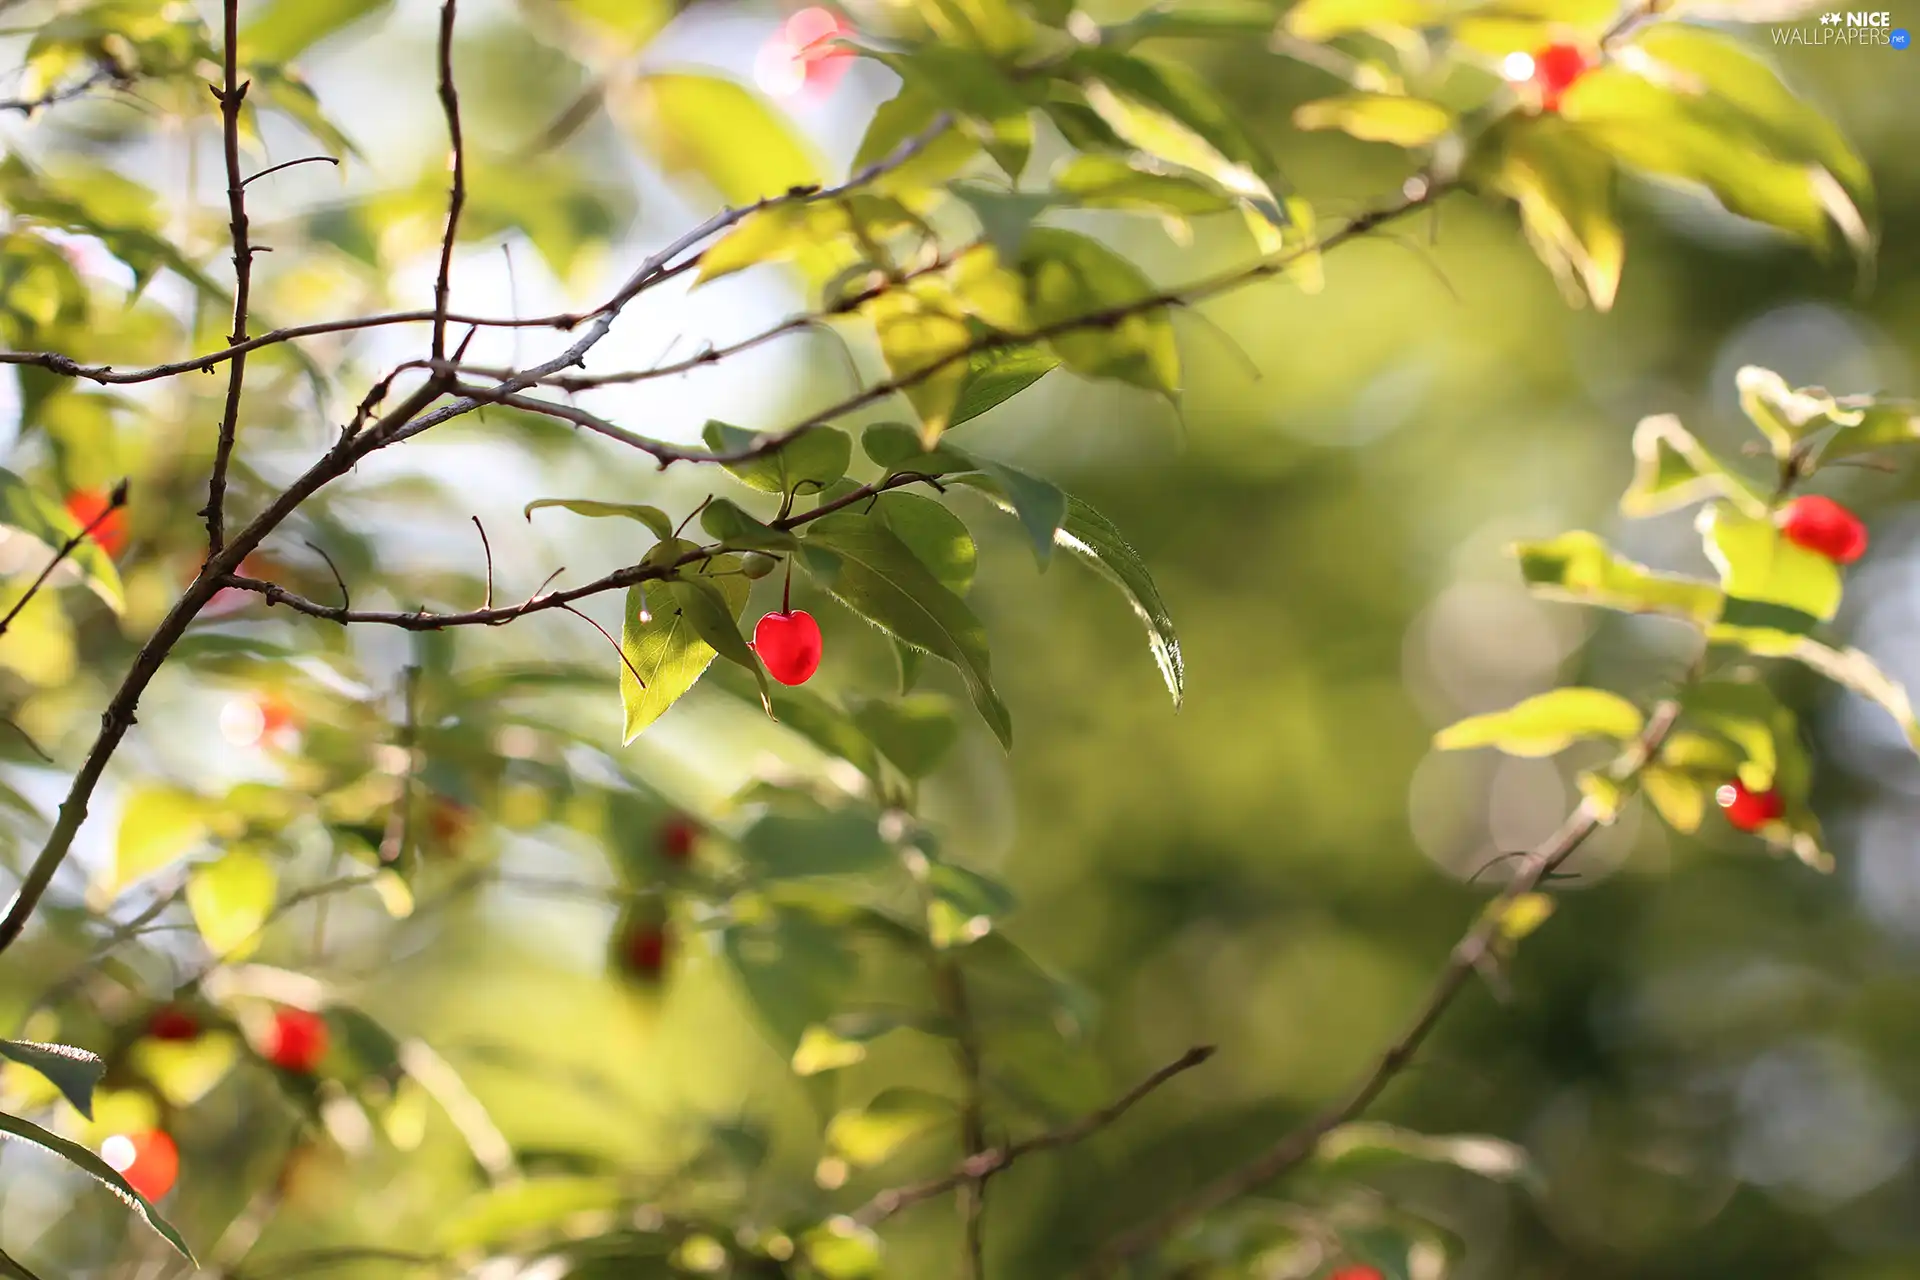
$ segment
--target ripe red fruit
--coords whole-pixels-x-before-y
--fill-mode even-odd
[[[664,969],[667,956],[667,936],[661,927],[649,924],[634,927],[627,935],[622,945],[622,958],[631,972],[650,978],[657,978]]]
[[[1385,1280],[1383,1273],[1374,1267],[1363,1265],[1344,1267],[1328,1276],[1328,1280]]]
[[[794,13],[761,50],[755,64],[755,80],[766,93],[783,98],[805,90],[821,96],[830,91],[850,67],[855,55],[834,43],[835,38],[852,35],[855,29],[831,10],[813,5]]]
[[[1868,534],[1863,522],[1844,506],[1824,496],[1808,495],[1793,500],[1776,517],[1783,536],[1789,541],[1841,564],[1852,564],[1863,556],[1868,546]]]
[[[1716,800],[1731,825],[1744,832],[1752,832],[1781,817],[1784,812],[1784,802],[1775,791],[1753,792],[1736,779],[1720,787],[1716,793]]]
[[[133,1188],[149,1201],[158,1201],[175,1185],[179,1169],[179,1155],[175,1143],[165,1132],[156,1130],[110,1137],[101,1146],[102,1159],[123,1176]]]
[[[753,647],[771,675],[785,685],[794,686],[806,682],[818,669],[824,649],[820,627],[804,609],[790,612],[773,612],[762,617],[755,628]]]
[[[1534,53],[1534,82],[1540,92],[1542,110],[1557,113],[1564,95],[1591,67],[1586,52],[1576,45],[1554,42]]]
[[[178,1007],[169,1005],[157,1010],[150,1018],[147,1029],[150,1036],[158,1040],[179,1042],[196,1039],[201,1031],[200,1023],[194,1015]]]
[[[303,1009],[284,1007],[276,1010],[262,1047],[263,1055],[275,1065],[285,1070],[299,1074],[311,1074],[327,1054],[330,1036],[326,1022],[319,1015]]]
[[[690,818],[677,814],[670,817],[661,825],[658,835],[658,848],[662,857],[673,863],[683,863],[691,856],[700,834],[699,828]]]
[[[100,523],[92,529],[91,537],[111,557],[117,556],[124,547],[127,539],[125,507],[110,510],[111,500],[106,491],[95,489],[73,491],[65,501],[66,510],[83,529],[98,519]]]

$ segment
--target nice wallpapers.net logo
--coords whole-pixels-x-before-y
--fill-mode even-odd
[[[1894,26],[1891,13],[1883,11],[1847,12],[1829,11],[1821,14],[1817,25],[1775,27],[1772,32],[1775,44],[1868,47],[1880,47],[1903,50],[1909,47],[1912,38],[1907,28]]]

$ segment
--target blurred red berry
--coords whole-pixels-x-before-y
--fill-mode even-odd
[[[262,722],[262,738],[272,739],[288,731],[296,731],[302,726],[303,716],[291,702],[274,694],[267,694],[257,700]]]
[[[93,540],[111,557],[116,557],[124,548],[127,537],[125,508],[111,509],[111,497],[105,490],[85,489],[68,494],[65,505],[67,512],[84,529],[98,520],[91,533]]]
[[[1552,43],[1533,54],[1534,70],[1533,79],[1540,92],[1542,110],[1557,113],[1565,94],[1592,66],[1584,50],[1574,44]]]
[[[101,1146],[101,1158],[123,1176],[133,1188],[149,1201],[159,1201],[175,1185],[179,1169],[179,1154],[175,1144],[166,1132],[156,1130],[110,1137]]]
[[[1754,832],[1782,816],[1784,812],[1784,802],[1775,791],[1753,792],[1736,779],[1720,787],[1716,793],[1716,800],[1731,825],[1744,832]]]
[[[690,859],[700,834],[700,829],[693,821],[684,815],[677,814],[670,817],[661,825],[658,835],[658,846],[661,856],[671,862],[682,863]]]
[[[200,1023],[194,1015],[185,1010],[169,1005],[160,1009],[153,1014],[148,1024],[148,1034],[156,1039],[164,1041],[187,1041],[197,1038],[201,1031]]]
[[[627,935],[622,946],[622,957],[629,971],[648,978],[656,978],[664,971],[667,955],[667,938],[663,929],[655,925],[635,926]]]
[[[319,1015],[303,1009],[284,1007],[275,1011],[262,1048],[264,1056],[277,1067],[298,1074],[311,1074],[325,1057],[328,1049],[330,1036],[327,1024]]]
[[[1780,512],[1777,518],[1782,535],[1790,542],[1842,564],[1852,564],[1863,556],[1868,546],[1868,535],[1864,523],[1844,506],[1824,496],[1810,495],[1795,499]]]
[[[777,33],[763,46],[756,60],[755,79],[763,91],[775,97],[787,97],[804,91],[819,95],[828,94],[850,67],[854,54],[832,42],[837,38],[853,34],[854,28],[832,10],[812,5],[793,14]]]
[[[1331,1274],[1327,1280],[1385,1280],[1383,1273],[1374,1267],[1363,1265],[1356,1265],[1343,1268]]]
[[[475,824],[473,812],[467,805],[443,796],[438,796],[431,799],[426,816],[427,829],[431,837],[430,848],[450,852],[455,852]]]

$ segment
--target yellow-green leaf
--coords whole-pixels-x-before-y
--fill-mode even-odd
[[[1637,737],[1644,725],[1644,716],[1634,704],[1616,694],[1598,689],[1574,687],[1555,690],[1526,700],[1506,710],[1467,718],[1441,731],[1434,739],[1437,748],[1445,750],[1492,746],[1512,755],[1533,757],[1554,755],[1580,738],[1597,737],[1626,741]]]
[[[1764,518],[1768,510],[1765,500],[1744,481],[1726,470],[1672,414],[1645,417],[1637,426],[1631,443],[1636,465],[1632,481],[1620,502],[1621,513],[1638,517],[1651,516],[1715,498],[1727,498],[1749,516]]]
[[[1170,395],[1179,389],[1179,354],[1172,326],[1164,307],[1145,305],[1157,296],[1151,284],[1129,260],[1083,235],[1053,228],[1035,227],[1027,237],[1020,268],[1028,283],[1029,313],[1037,331],[1047,333],[1049,344],[1068,367],[1087,376],[1115,378]]]
[[[1513,547],[1529,589],[1541,597],[1610,608],[1626,612],[1665,614],[1707,627],[1720,613],[1723,594],[1711,583],[1656,572],[1612,552],[1598,536],[1588,531],[1574,531],[1546,541],[1518,543]]]
[[[809,147],[783,114],[763,99],[733,81],[710,75],[678,72],[643,75],[611,96],[610,105],[669,174],[699,176],[730,204],[743,205],[799,187],[814,187],[822,183],[822,168]]]
[[[112,873],[103,888],[116,893],[127,885],[170,864],[202,844],[210,833],[210,801],[193,793],[172,787],[152,786],[132,792],[122,809]]]
[[[273,910],[278,883],[277,871],[266,857],[248,846],[237,846],[215,861],[196,867],[187,883],[186,898],[195,923],[212,954],[226,961],[244,960],[258,948],[261,932]]]
[[[1708,555],[1718,569],[1727,601],[1722,616],[1722,631],[1731,634],[1750,628],[1804,634],[1815,621],[1829,621],[1838,610],[1842,592],[1841,574],[1834,561],[1785,539],[1769,518],[1745,514],[1727,503],[1716,503],[1702,510],[1699,525]]]
[[[1453,124],[1453,113],[1437,103],[1405,96],[1374,93],[1354,93],[1305,103],[1294,110],[1293,123],[1302,130],[1340,130],[1359,140],[1409,147],[1425,146],[1446,134]]]

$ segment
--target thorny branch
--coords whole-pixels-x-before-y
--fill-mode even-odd
[[[230,347],[246,342],[253,256],[240,157],[240,117],[250,83],[239,80],[238,55],[239,31],[239,0],[223,0],[223,85],[214,92],[221,109],[232,253],[236,277]],[[203,513],[208,533],[209,555],[219,552],[224,536],[224,506],[227,475],[235,442],[247,357],[243,351],[232,359],[209,485],[208,501]]]

